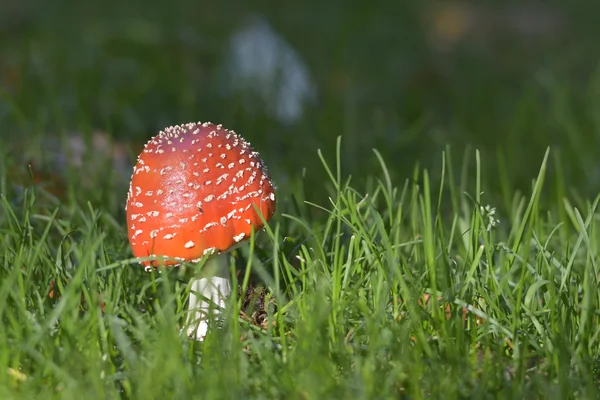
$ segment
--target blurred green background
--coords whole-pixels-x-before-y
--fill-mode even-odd
[[[439,173],[442,150],[449,144],[459,160],[468,146],[480,149],[489,191],[528,189],[548,145],[553,147],[562,160],[561,169],[571,185],[586,194],[597,194],[600,177],[599,148],[600,140],[600,78],[598,71],[600,25],[597,20],[600,3],[589,1],[489,1],[465,2],[420,0],[355,2],[345,1],[138,1],[116,2],[0,0],[0,132],[4,156],[24,167],[29,160],[56,174],[74,158],[81,164],[103,150],[119,160],[125,186],[131,162],[145,141],[165,126],[196,120],[219,122],[245,136],[263,156],[280,188],[292,187],[304,176],[309,195],[323,193],[324,174],[317,155],[317,148],[333,163],[336,136],[343,135],[343,171],[361,179],[380,170],[371,149],[380,149],[397,185],[402,185],[417,162]]]

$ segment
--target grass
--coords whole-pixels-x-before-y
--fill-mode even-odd
[[[30,186],[20,193],[6,180],[2,187],[0,226],[3,249],[0,264],[0,398],[12,398],[404,398],[595,398],[598,394],[599,341],[598,314],[598,202],[564,196],[562,204],[543,201],[552,192],[564,192],[565,181],[548,174],[553,152],[547,151],[528,193],[512,193],[509,204],[488,204],[485,182],[493,178],[481,175],[481,154],[470,150],[457,164],[449,147],[444,153],[441,172],[415,168],[411,177],[402,182],[392,180],[383,158],[376,150],[370,156],[380,164],[380,172],[358,187],[340,168],[342,141],[339,137],[333,163],[319,153],[327,179],[330,202],[318,205],[304,199],[303,190],[280,189],[279,213],[271,225],[235,254],[242,294],[255,274],[268,294],[261,299],[265,320],[260,325],[240,311],[247,297],[234,293],[223,329],[213,331],[203,343],[187,340],[178,333],[185,317],[186,269],[146,272],[130,258],[124,223],[82,197],[56,206],[41,186]]]

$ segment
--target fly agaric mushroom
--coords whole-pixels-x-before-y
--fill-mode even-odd
[[[208,256],[203,268],[203,279],[194,278],[190,292],[187,335],[198,340],[203,340],[208,330],[208,315],[212,301],[219,306],[213,313],[219,314],[232,287],[226,252],[250,237],[252,231],[264,228],[259,212],[266,222],[273,216],[276,205],[274,189],[262,160],[246,141],[235,132],[207,122],[183,124],[166,128],[148,142],[138,158],[132,177],[127,198],[126,212],[130,244],[136,257],[166,257],[172,260],[143,262],[147,270],[160,264],[174,266],[186,262],[197,262]],[[198,297],[196,293],[210,300],[210,303]]]

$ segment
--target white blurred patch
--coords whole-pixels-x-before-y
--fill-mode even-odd
[[[32,163],[34,171],[48,174],[56,178],[67,179],[69,169],[74,169],[80,174],[87,177],[82,183],[92,185],[100,179],[117,179],[120,184],[128,183],[131,176],[131,172],[134,164],[126,143],[115,140],[107,133],[98,130],[91,133],[72,132],[63,136],[47,134],[40,138],[39,143],[31,144],[22,151],[24,158],[23,162]],[[38,150],[35,146],[42,147],[43,153]]]
[[[286,40],[275,32],[263,17],[251,17],[249,22],[232,35],[228,46],[228,50],[223,68],[225,77],[223,87],[227,95],[240,94],[245,95],[258,96],[264,103],[267,113],[283,123],[292,123],[301,118],[306,103],[314,100],[316,96],[316,89],[306,66],[299,55]]]

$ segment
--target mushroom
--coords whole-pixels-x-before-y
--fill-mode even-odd
[[[168,127],[148,142],[140,155],[134,168],[127,197],[126,212],[130,244],[135,257],[169,257],[167,261],[143,261],[147,271],[159,265],[176,266],[184,262],[198,262],[207,256],[201,278],[195,277],[191,284],[186,331],[189,337],[201,340],[205,338],[209,325],[208,313],[213,302],[219,307],[212,312],[219,316],[232,289],[227,252],[250,237],[253,230],[258,231],[264,227],[260,214],[267,222],[275,212],[276,203],[274,189],[263,162],[247,141],[233,131],[211,123],[197,122]]]

